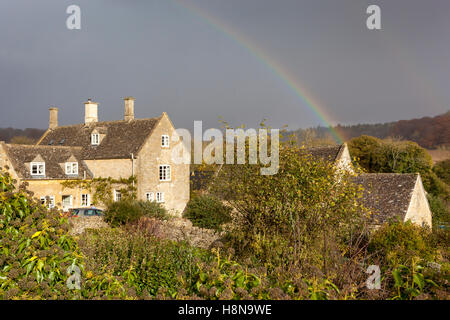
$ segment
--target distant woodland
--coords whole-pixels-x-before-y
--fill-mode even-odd
[[[353,138],[365,135],[376,137],[382,139],[391,137],[396,139],[413,141],[425,148],[429,149],[446,148],[450,148],[450,110],[444,114],[433,117],[424,117],[419,119],[403,120],[381,124],[366,124],[350,125],[346,126],[338,125],[333,128],[347,141]],[[322,145],[335,144],[334,140],[330,134],[327,127],[319,127],[297,130],[289,133],[295,135],[299,143],[309,145]]]
[[[0,141],[4,141],[8,143],[27,144],[32,144],[36,142],[43,134],[46,130],[29,128],[25,129],[4,128],[0,128]]]

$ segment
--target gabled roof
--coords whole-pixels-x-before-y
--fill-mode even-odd
[[[362,205],[372,212],[373,223],[380,224],[392,218],[399,218],[403,221],[408,210],[416,183],[418,178],[418,174],[375,173],[365,173],[354,178],[355,183],[361,185],[364,189],[363,198],[361,199]]]
[[[148,137],[156,126],[160,119],[161,118],[137,119],[130,121],[122,121],[100,122],[58,127],[52,130],[48,130],[39,143],[39,145],[71,146],[76,147],[82,147],[81,156],[83,160],[106,159],[121,159],[130,158],[131,153],[136,155]],[[99,146],[95,146],[91,145],[91,134],[95,131],[104,136]]]
[[[311,154],[314,158],[318,158],[329,161],[335,162],[340,157],[346,146],[347,145],[343,144],[341,145],[330,146],[322,147],[315,147],[302,149],[302,151],[306,154]]]
[[[26,145],[5,144],[4,147],[10,161],[14,168],[14,169],[21,179],[31,179],[35,180],[44,179],[80,179],[84,178],[84,172],[86,172],[86,177],[91,178],[92,174],[82,160],[81,155],[81,148],[71,147],[34,146]],[[45,162],[45,177],[37,177],[31,176],[29,164],[34,161],[41,161]],[[78,163],[78,175],[65,175],[65,162],[72,161],[76,159]]]

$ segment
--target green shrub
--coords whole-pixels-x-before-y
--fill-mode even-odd
[[[111,276],[106,272],[94,276],[89,272],[85,272],[84,259],[74,238],[68,234],[69,226],[67,220],[55,209],[50,211],[32,198],[23,186],[17,192],[10,176],[6,173],[0,171],[0,299],[72,299],[97,298],[128,298],[127,286],[120,282],[118,278]],[[80,290],[68,288],[67,281],[74,273],[69,270],[80,271]]]
[[[145,217],[156,218],[162,220],[168,220],[170,216],[169,216],[167,211],[162,205],[162,204],[152,201],[153,202],[147,201],[138,201],[138,203],[142,209],[143,210],[143,214]]]
[[[448,159],[436,163],[433,168],[433,172],[444,182],[448,185],[450,185],[450,159]]]
[[[430,209],[433,215],[432,219],[434,228],[439,228],[442,226],[449,228],[450,224],[450,209],[448,203],[440,197],[430,194],[427,196],[430,207]]]
[[[231,208],[225,205],[219,200],[215,198],[210,196],[203,195],[193,198],[188,204],[186,210],[184,214],[184,217],[192,221],[193,225],[198,227],[218,230],[220,231],[222,225],[231,221]]]
[[[145,201],[127,200],[123,200],[116,202],[111,202],[105,211],[105,220],[113,226],[118,226],[123,225],[129,223],[134,223],[138,221],[141,217],[153,217],[163,219],[167,219],[168,215],[166,209],[162,205],[158,203]]]
[[[370,136],[363,135],[359,137],[351,139],[348,144],[351,156],[357,159],[357,163],[369,172],[382,172],[405,173],[414,173],[418,172],[422,175],[430,172],[432,167],[432,158],[424,148],[420,147],[417,143],[410,141],[400,141],[392,139],[385,139],[383,140]]]
[[[0,298],[9,299],[20,297],[22,299],[35,299],[43,298],[50,299],[59,297],[68,298],[72,296],[65,283],[68,277],[66,270],[71,265],[76,266],[82,269],[77,243],[67,233],[69,227],[66,220],[60,216],[56,210],[50,211],[29,197],[23,189],[16,192],[11,177],[7,174],[0,171]]]
[[[83,235],[80,241],[80,247],[86,258],[86,269],[91,270],[109,270],[112,275],[122,277],[124,282],[133,287],[139,296],[148,295],[155,297],[160,288],[164,288],[169,297],[175,297],[179,289],[183,288],[188,289],[192,286],[191,280],[197,269],[197,263],[210,261],[212,257],[208,251],[189,246],[185,243],[158,239],[150,236],[146,233],[138,230],[132,233],[122,229],[91,230]]]
[[[430,231],[407,221],[406,223],[398,221],[391,222],[386,223],[372,234],[369,245],[369,252],[379,256],[384,261],[394,265],[403,264],[415,257],[429,261],[433,261],[437,252],[432,244],[432,237]]]
[[[135,201],[122,200],[117,202],[111,202],[108,206],[104,213],[104,217],[106,222],[107,222],[113,226],[117,226],[138,221],[143,215],[143,211],[141,206]]]

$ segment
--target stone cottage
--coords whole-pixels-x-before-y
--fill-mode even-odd
[[[371,223],[374,225],[379,225],[391,219],[399,219],[402,221],[410,220],[411,222],[421,226],[427,226],[431,228],[432,224],[432,215],[424,188],[419,174],[371,173],[363,173],[355,176],[354,182],[360,185],[365,189],[361,200],[361,204],[371,211]],[[345,143],[341,145],[303,149],[310,154],[314,157],[330,161],[338,168],[349,170],[354,173],[351,156],[347,144]]]
[[[189,200],[189,165],[174,163],[172,156],[172,149],[182,142],[178,138],[174,127],[166,112],[157,118],[141,119],[134,119],[134,98],[128,96],[125,100],[124,120],[104,122],[98,121],[98,103],[88,100],[85,104],[85,121],[81,124],[66,126],[58,126],[58,108],[50,108],[49,128],[35,146],[22,146],[0,143],[0,167],[8,166],[11,174],[19,183],[28,182],[30,191],[34,192],[36,197],[49,206],[59,206],[66,210],[73,207],[91,207],[92,195],[86,190],[64,188],[60,182],[78,179],[109,178],[116,179],[136,177],[137,199],[155,201],[161,203],[174,215],[180,216]],[[113,199],[117,201],[122,197],[119,190],[113,190]]]

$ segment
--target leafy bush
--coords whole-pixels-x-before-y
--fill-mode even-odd
[[[0,299],[81,299],[94,297],[99,298],[127,298],[127,288],[117,278],[110,276],[106,272],[94,277],[85,272],[84,259],[74,238],[68,234],[69,224],[56,209],[49,211],[38,202],[32,199],[30,194],[26,192],[24,185],[16,192],[14,182],[8,174],[0,171]],[[73,271],[81,271],[81,290],[71,289],[67,286],[67,281],[73,283]],[[100,286],[102,290],[97,291]]]
[[[445,203],[447,202],[441,198],[443,197],[436,196],[429,193],[427,197],[430,207],[431,212],[432,211],[433,215],[432,220],[434,228],[439,228],[442,226],[449,228],[450,224],[450,209],[448,204]]]
[[[171,217],[168,214],[167,210],[163,207],[161,203],[159,203],[152,201],[138,201],[138,203],[142,209],[143,211],[143,216],[151,218],[156,218],[162,220],[167,220]]]
[[[82,251],[87,258],[86,267],[90,270],[109,270],[113,275],[123,277],[125,281],[135,289],[137,296],[156,296],[160,288],[164,288],[169,297],[175,297],[179,289],[191,287],[190,281],[197,269],[197,265],[200,261],[207,262],[212,258],[208,251],[189,246],[184,243],[180,243],[164,240],[160,240],[150,236],[145,232],[138,231],[131,233],[121,229],[105,230],[91,230],[80,239],[80,246]],[[189,282],[184,284],[181,279]]]
[[[369,245],[369,250],[373,259],[378,260],[384,277],[384,286],[389,298],[394,299],[431,299],[432,297],[440,299],[448,299],[448,290],[449,264],[441,257],[448,252],[448,232],[442,231],[437,234],[433,234],[428,231],[409,222],[392,222],[384,225],[373,234]]]
[[[219,200],[211,196],[205,195],[201,195],[192,199],[188,204],[185,212],[184,217],[192,221],[193,225],[198,227],[218,230],[220,231],[222,225],[231,221],[231,208],[225,205]]]
[[[298,147],[283,143],[279,149],[279,166],[277,175],[260,175],[261,165],[225,165],[211,187],[211,191],[220,199],[225,199],[236,212],[231,226],[232,230],[228,234],[229,244],[236,252],[238,259],[250,258],[253,262],[262,264],[273,270],[279,266],[287,269],[301,267],[312,270],[317,274],[331,272],[330,268],[336,264],[331,260],[343,255],[334,254],[332,248],[346,245],[342,238],[352,230],[363,230],[359,226],[365,211],[354,201],[362,195],[358,187],[352,183],[350,173],[338,171],[331,162],[313,158]],[[309,272],[308,277],[314,278],[315,274]]]
[[[364,135],[359,137],[351,139],[348,144],[351,156],[357,159],[357,163],[369,172],[382,172],[405,173],[414,173],[418,172],[423,175],[430,172],[432,167],[432,158],[424,148],[420,147],[417,143],[410,141],[401,141],[390,139],[386,139],[382,140],[374,137]]]
[[[110,203],[105,211],[105,220],[113,226],[118,226],[123,225],[129,223],[135,223],[142,217],[153,217],[163,219],[167,219],[168,215],[166,210],[161,204],[154,202],[143,201],[129,200],[129,199]]]
[[[369,252],[376,254],[381,257],[385,261],[394,264],[404,264],[413,257],[417,257],[431,262],[436,257],[436,248],[432,245],[431,238],[432,240],[431,234],[428,230],[413,224],[409,221],[405,222],[397,221],[383,224],[380,228],[373,233],[369,245]]]
[[[10,299],[14,297],[27,298],[52,298],[63,297],[67,298],[71,296],[65,282],[68,277],[66,270],[71,265],[80,267],[81,263],[77,243],[67,234],[68,228],[67,221],[59,215],[57,211],[49,211],[30,198],[23,189],[16,193],[12,178],[8,174],[0,172],[0,298]]]
[[[81,250],[86,257],[86,270],[96,270],[90,279],[94,279],[108,269],[108,280],[104,286],[115,288],[117,278],[128,286],[129,295],[139,298],[174,299],[292,299],[304,298],[313,299],[328,299],[333,296],[332,292],[339,292],[335,285],[326,279],[301,279],[297,276],[296,281],[281,279],[269,278],[264,269],[250,268],[231,259],[231,255],[226,255],[216,248],[212,252],[190,246],[183,242],[175,242],[157,239],[139,231],[135,233],[129,233],[122,229],[104,229],[102,230],[91,230],[83,235],[80,241]],[[102,289],[98,281],[90,287],[89,293],[94,298],[96,292]]]
[[[433,172],[444,182],[448,185],[450,185],[450,159],[448,159],[436,163],[433,168]]]

